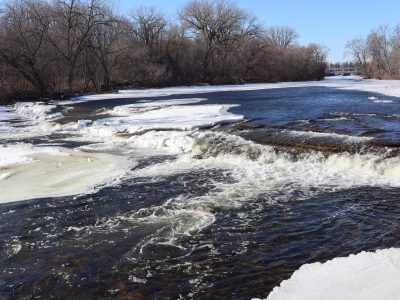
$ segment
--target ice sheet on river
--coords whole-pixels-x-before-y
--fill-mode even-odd
[[[391,248],[374,252],[364,252],[346,257],[336,258],[325,263],[315,263],[304,265],[292,275],[290,279],[282,282],[280,286],[275,288],[270,294],[267,300],[335,300],[339,299],[354,300],[395,300],[400,299],[400,249]]]
[[[116,133],[138,133],[150,130],[190,130],[212,126],[221,123],[233,122],[243,120],[244,116],[229,113],[228,109],[236,105],[200,105],[196,106],[190,105],[185,106],[170,106],[146,111],[138,113],[137,111],[132,111],[133,107],[131,106],[126,107],[122,106],[114,108],[114,111],[125,116],[119,117],[114,117],[97,120],[88,126],[83,126],[82,130],[90,135],[106,136],[110,136]]]
[[[270,89],[312,87],[328,87],[349,90],[356,90],[360,91],[373,92],[387,96],[400,97],[400,81],[396,80],[385,80],[363,79],[357,76],[350,76],[346,77],[327,77],[326,79],[319,81],[295,82],[269,83],[264,83],[237,85],[226,85],[214,86],[210,85],[202,86],[177,87],[136,90],[121,90],[115,93],[90,95],[77,97],[70,100],[57,101],[53,101],[54,104],[69,104],[93,101],[101,100],[114,99],[143,98],[159,97],[164,96],[194,94],[200,94],[218,92],[252,91],[259,90]],[[384,99],[383,102],[389,101]]]
[[[114,183],[129,170],[133,163],[125,158],[115,155],[100,153],[86,153],[81,151],[52,147],[38,147],[27,144],[15,144],[1,147],[0,148],[0,203],[47,197],[54,197],[71,195],[94,192],[97,187],[108,185]]]

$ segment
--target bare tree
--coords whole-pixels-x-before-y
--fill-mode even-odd
[[[72,93],[76,67],[80,57],[96,27],[97,26],[104,24],[104,11],[101,9],[104,4],[99,0],[92,0],[85,2],[82,0],[56,0],[54,6],[53,22],[54,26],[51,37],[51,41],[54,47],[65,60],[67,65],[67,77],[68,91]]]
[[[390,61],[390,52],[391,52],[389,39],[388,34],[388,26],[380,26],[378,29],[374,30],[368,35],[367,40],[367,45],[368,49],[373,57],[373,59],[377,64],[379,69],[383,71],[383,73],[388,75],[390,78],[392,75],[392,71]]]
[[[101,66],[103,73],[102,90],[111,90],[111,73],[118,63],[123,52],[127,50],[125,45],[121,42],[124,35],[126,35],[128,30],[127,27],[127,23],[123,20],[115,18],[112,10],[104,9],[103,22],[99,22],[98,26],[95,27],[87,42],[88,47],[93,51],[89,52],[94,54]],[[95,81],[91,76],[90,80],[96,85]],[[92,66],[88,66],[89,70]]]
[[[204,44],[204,52],[202,64],[203,72],[203,80],[206,80],[208,69],[212,55],[221,47],[226,45],[246,36],[257,33],[257,27],[254,19],[230,1],[223,0],[213,1],[204,0],[202,1],[195,0],[190,2],[180,11],[179,16],[183,26],[192,32],[196,38],[201,40]]]
[[[158,45],[163,37],[164,36],[167,24],[167,21],[163,13],[162,13],[153,7],[140,7],[132,12],[130,15],[132,22],[132,30],[134,34],[138,41],[144,45],[149,48],[150,52],[154,51],[154,47]]]
[[[30,0],[22,0],[9,3],[3,8],[3,14],[0,25],[1,32],[0,55],[4,61],[10,65],[30,83],[43,97],[49,93],[47,80],[50,78],[46,74],[46,68],[48,64],[46,60],[45,45],[50,25],[49,8],[46,3],[40,1]]]
[[[161,86],[202,82],[219,83],[320,79],[325,57],[323,49],[318,46],[301,47],[295,43],[297,35],[294,31],[284,27],[279,27],[265,31],[257,24],[257,20],[228,0],[191,0],[179,13],[180,24],[170,25],[163,13],[154,8],[140,8],[134,11],[129,19],[119,16],[102,0],[16,0],[4,1],[0,8],[0,97],[14,92],[34,92],[39,96],[64,96],[79,92],[107,90],[117,87],[146,86]],[[365,49],[390,66],[392,76],[398,74],[400,39],[400,30],[386,33],[383,41],[379,35],[375,42],[367,43]],[[384,72],[380,64],[372,63],[374,69]]]
[[[366,76],[367,78],[371,78],[372,77],[372,73],[373,57],[369,51],[366,40],[361,38],[357,38],[359,39],[354,39],[346,44],[347,54],[352,56],[353,58],[361,68],[363,72]]]
[[[297,32],[293,29],[289,27],[285,26],[273,26],[268,28],[267,29],[265,33],[265,34],[267,41],[270,45],[282,48],[287,48],[287,47],[295,45],[296,42],[299,36]]]

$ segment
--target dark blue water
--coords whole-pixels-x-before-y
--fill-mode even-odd
[[[210,195],[215,195],[220,183],[227,185],[236,183],[234,176],[226,169],[201,169],[158,177],[141,177],[127,178],[116,186],[102,189],[95,194],[31,200],[0,205],[0,296],[5,299],[100,299],[105,298],[140,299],[248,299],[253,297],[266,298],[273,287],[290,277],[295,270],[304,264],[360,252],[400,246],[398,217],[400,210],[398,198],[400,188],[387,186],[359,186],[333,189],[310,186],[296,190],[283,187],[252,195],[239,206],[218,205],[218,201],[200,202]],[[226,92],[203,94],[208,103],[229,104],[241,104],[229,111],[246,116],[245,124],[230,124],[214,130],[235,134],[260,143],[277,146],[277,153],[292,153],[293,149],[299,150],[299,139],[281,138],[289,131],[344,134],[357,137],[372,137],[361,144],[386,150],[387,145],[396,151],[400,129],[400,99],[369,93],[318,87],[238,92]],[[99,118],[93,112],[100,108],[133,103],[142,99],[123,99],[78,104],[66,119],[73,120]],[[323,137],[316,140],[301,138],[308,151],[330,149],[325,154],[329,156],[334,144],[337,153],[350,150],[345,141]],[[215,221],[199,230],[183,230],[195,222],[189,208],[198,204],[206,215],[214,215]],[[134,171],[177,159],[174,157],[161,155],[141,160]],[[62,142],[64,146],[74,148],[82,144],[63,140],[63,136],[50,136],[30,142],[41,143],[52,141]],[[247,150],[238,146],[230,148],[213,140],[214,150],[236,155]],[[193,203],[177,215],[173,214],[181,203],[179,199],[192,199]],[[392,100],[392,103],[378,103],[368,100],[372,96]],[[170,99],[187,98],[194,95],[181,95],[154,99]],[[245,153],[250,161],[258,158],[254,153]],[[210,154],[196,157],[199,161],[218,154]],[[364,147],[351,148],[356,152]]]
[[[382,143],[396,144],[400,137],[400,128],[398,124],[400,117],[400,99],[375,93],[347,90],[325,87],[289,88],[249,91],[221,92],[198,94],[194,96],[209,99],[201,104],[236,104],[240,105],[229,110],[233,113],[243,115],[249,121],[269,127],[305,131],[323,132],[372,137]],[[119,99],[110,101],[105,105],[104,100],[78,104],[73,118],[80,119],[87,116],[95,109],[100,109],[106,106],[115,106],[135,103],[144,99]],[[155,100],[182,99],[193,97],[191,94],[163,97],[150,98]],[[391,102],[377,102],[375,101],[393,101]],[[375,100],[367,99],[374,96]]]

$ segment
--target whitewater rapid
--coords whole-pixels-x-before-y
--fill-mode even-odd
[[[145,225],[157,225],[158,232],[142,239],[132,251],[140,255],[155,245],[168,245],[189,252],[194,250],[182,242],[182,238],[194,236],[215,222],[217,214],[226,211],[239,209],[262,195],[266,198],[264,205],[276,205],[293,201],[305,201],[320,194],[365,187],[390,188],[400,188],[400,157],[366,152],[351,154],[347,152],[329,153],[314,150],[304,151],[292,151],[269,145],[263,145],[244,138],[238,134],[214,130],[226,124],[245,122],[245,116],[231,112],[238,104],[208,104],[207,98],[191,97],[186,95],[226,91],[246,91],[292,87],[325,86],[343,89],[366,90],[386,95],[390,97],[400,95],[400,86],[396,83],[395,88],[388,89],[392,82],[365,81],[358,78],[347,80],[333,79],[312,83],[261,84],[238,86],[175,88],[134,91],[121,91],[115,94],[85,96],[66,101],[54,101],[50,104],[42,103],[18,103],[14,106],[0,107],[0,139],[5,142],[0,143],[0,203],[5,203],[35,199],[93,194],[106,187],[117,187],[129,182],[139,182],[145,178],[155,182],[171,177],[203,171],[219,171],[225,180],[212,179],[212,188],[205,194],[194,196],[189,193],[168,198],[158,204],[113,216],[99,218],[95,224],[70,227],[66,231],[89,235],[98,232],[119,230],[121,225],[128,223],[131,228],[140,228]],[[343,273],[344,278],[353,278],[347,267],[356,259],[356,268],[370,267],[372,254],[362,254],[353,258],[335,260],[322,265],[305,266],[295,273],[292,278],[274,290],[269,299],[300,299],[317,299],[325,292],[314,288],[332,280],[327,275],[338,271]],[[134,103],[116,105],[95,111],[85,119],[69,121],[68,117],[74,114],[74,104],[93,101],[126,98],[145,98]],[[372,138],[341,134],[306,131],[287,130],[282,133],[305,141],[314,138],[331,138],[347,144],[364,143]],[[393,288],[385,278],[386,264],[392,259],[397,259],[397,249],[378,253],[377,264],[383,264],[373,268],[381,287]],[[346,299],[346,281],[336,277],[336,286]],[[154,100],[150,98],[167,95],[183,95],[187,97],[167,100]],[[299,286],[311,281],[303,297],[297,298]],[[368,275],[361,274],[357,279],[366,287],[372,279]],[[394,100],[377,98],[365,99],[384,105]],[[140,166],[141,161],[159,158],[165,158],[147,165]],[[355,297],[347,299],[367,299],[361,294],[351,291]],[[398,276],[395,267],[392,274]]]

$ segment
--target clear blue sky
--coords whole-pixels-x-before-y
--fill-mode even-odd
[[[400,23],[400,0],[303,0],[235,0],[238,6],[257,16],[260,22],[265,25],[286,25],[295,29],[300,35],[299,43],[306,44],[313,42],[321,44],[325,46],[329,49],[329,55],[328,59],[333,62],[345,60],[344,53],[344,46],[346,42],[354,38],[367,35],[370,30],[383,24],[393,26]],[[187,3],[187,0],[166,0],[162,1],[130,0],[115,0],[120,12],[124,14],[128,12],[132,9],[139,6],[153,6],[158,7],[167,13],[169,17],[173,20],[176,15],[176,11]]]

